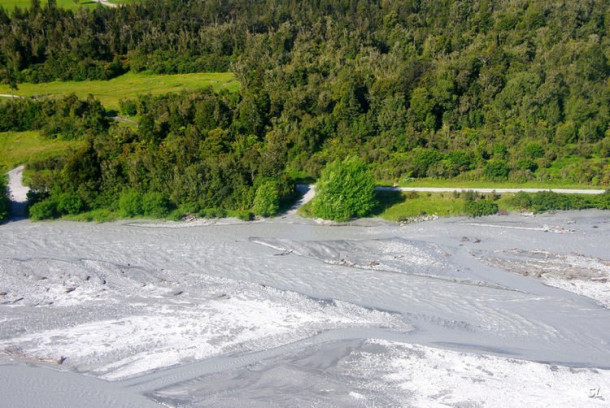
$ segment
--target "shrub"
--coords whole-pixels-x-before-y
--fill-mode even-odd
[[[516,165],[518,169],[523,170],[528,170],[532,172],[536,171],[538,167],[537,163],[533,160],[530,158],[520,158],[519,160],[518,158]]]
[[[561,194],[549,191],[544,191],[532,194],[520,192],[509,199],[509,204],[522,209],[531,209],[535,212],[541,212],[555,210],[579,210],[589,208],[595,208],[603,210],[610,210],[610,193],[607,192],[602,194],[596,195],[566,194]]]
[[[355,216],[362,217],[368,215],[376,205],[374,177],[363,161],[356,158],[349,158],[341,162],[337,161],[328,164],[324,170],[316,186],[316,195],[312,203],[312,213],[317,217],[339,221],[345,221]]]
[[[173,210],[167,215],[167,219],[168,219],[172,221],[179,221],[183,219],[185,215],[185,213],[178,208],[177,208]]]
[[[133,217],[142,214],[142,198],[140,194],[134,191],[128,191],[123,193],[120,197],[119,202],[119,208],[122,216],[127,217]]]
[[[206,218],[223,218],[227,216],[227,214],[226,210],[219,208],[208,208],[201,211],[200,211],[199,215]]]
[[[610,192],[606,191],[605,193],[599,195],[594,198],[594,202],[595,208],[603,210],[610,210]]]
[[[535,142],[531,142],[525,146],[523,151],[526,156],[533,159],[540,158],[544,156],[545,152],[544,148],[540,145],[540,143]]]
[[[57,213],[64,215],[75,215],[79,213],[84,209],[84,205],[81,199],[77,195],[69,193],[64,193],[57,196],[55,200],[57,205]]]
[[[498,206],[497,204],[487,200],[473,201],[475,200],[469,200],[465,202],[464,209],[465,213],[469,216],[474,217],[490,215],[496,214],[498,211]]]
[[[426,177],[429,168],[438,162],[442,160],[443,156],[438,150],[418,148],[412,151],[411,156],[411,164],[413,176],[418,177]]]
[[[551,191],[544,191],[542,192],[538,192],[531,195],[531,207],[534,212],[542,212],[552,210],[565,210],[589,208],[592,206],[584,196],[580,195],[559,194]]]
[[[299,192],[297,191],[295,181],[291,178],[284,174],[277,179],[276,184],[279,200],[279,204],[280,210],[285,207],[288,207],[295,203],[300,196]]]
[[[141,201],[141,209],[143,214],[148,216],[157,217],[164,217],[168,214],[169,210],[169,202],[167,198],[162,194],[158,192],[148,192],[142,196]]]
[[[508,199],[508,203],[511,205],[520,209],[527,209],[531,207],[531,195],[525,192],[521,191],[516,194]]]
[[[254,215],[252,212],[244,210],[240,210],[236,212],[236,217],[241,220],[244,221],[251,221],[254,219]]]
[[[199,203],[193,202],[184,202],[179,204],[179,206],[177,210],[183,215],[191,214],[199,214],[201,210],[201,207]]]
[[[137,105],[136,101],[132,100],[124,99],[120,99],[119,101],[119,105],[121,113],[128,116],[135,116],[137,113]]]
[[[494,157],[498,157],[502,158],[507,156],[508,152],[508,150],[505,144],[503,143],[498,143],[493,146],[492,151]]]
[[[468,202],[469,201],[473,201],[478,198],[479,198],[477,193],[476,193],[472,190],[466,190],[468,191],[463,191],[463,197],[464,201]]]
[[[253,211],[256,215],[265,216],[265,217],[275,215],[279,210],[279,198],[277,184],[272,181],[267,181],[260,185],[256,191],[253,206]]]
[[[485,177],[489,180],[504,180],[508,177],[509,169],[507,163],[503,160],[491,160],[486,163],[484,173]]]
[[[29,215],[31,219],[36,220],[51,219],[55,218],[59,215],[57,209],[57,204],[55,200],[51,199],[47,199],[47,200],[39,202],[29,207]]]

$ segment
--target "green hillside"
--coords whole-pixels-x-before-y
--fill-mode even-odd
[[[603,0],[557,2],[553,0],[399,0],[395,1],[331,0],[300,2],[281,0],[226,1],[164,0],[74,13],[61,9],[32,10],[14,17],[0,16],[0,70],[5,82],[27,89],[27,82],[103,80],[102,89],[125,75],[233,72],[239,92],[195,91],[179,95],[135,96],[120,106],[124,113],[141,117],[138,129],[126,129],[83,118],[87,109],[99,113],[94,103],[71,101],[60,104],[76,110],[64,113],[57,107],[42,107],[43,102],[5,103],[0,115],[0,129],[14,130],[27,125],[41,129],[46,136],[68,135],[89,140],[88,148],[74,156],[73,161],[93,163],[94,169],[86,176],[57,168],[57,191],[75,191],[90,209],[110,205],[129,189],[139,194],[157,192],[173,206],[198,211],[217,208],[249,211],[261,186],[275,185],[280,200],[290,199],[290,185],[296,180],[317,178],[328,163],[355,155],[365,162],[379,182],[405,184],[417,179],[435,182],[610,186],[610,4]],[[67,121],[80,117],[76,129]],[[14,119],[21,116],[33,118],[27,123]],[[56,31],[42,29],[52,23]],[[45,117],[56,125],[44,124]]]

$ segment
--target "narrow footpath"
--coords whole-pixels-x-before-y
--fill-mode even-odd
[[[24,166],[20,166],[8,172],[9,180],[8,184],[9,192],[9,197],[11,201],[11,220],[17,220],[25,218],[25,214],[27,206],[27,195],[29,188],[23,184],[23,174]]]

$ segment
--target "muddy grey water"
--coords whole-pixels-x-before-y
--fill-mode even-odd
[[[337,372],[351,352],[371,348],[365,340],[377,338],[444,349],[580,368],[610,368],[610,318],[606,304],[610,225],[606,212],[589,211],[537,216],[500,216],[478,219],[449,219],[404,226],[375,221],[349,226],[321,225],[295,217],[250,223],[222,221],[217,224],[136,222],[97,224],[63,222],[39,223],[20,221],[0,226],[0,311],[0,388],[10,387],[16,406],[25,392],[6,378],[22,375],[26,363],[35,371],[40,364],[52,366],[41,373],[42,387],[50,371],[99,378],[108,385],[108,395],[149,395],[143,406],[154,400],[177,405],[223,405],[208,396],[232,393],[241,388],[266,400],[274,395],[278,404],[325,402],[329,405],[356,406],[361,394],[350,391],[350,377],[335,377],[334,394],[303,388],[298,396],[299,383],[322,384],[319,374]],[[298,383],[287,384],[281,367],[310,367],[299,371]],[[382,392],[372,392],[367,402],[379,406],[392,406]],[[235,405],[245,395],[236,393],[230,401]],[[556,287],[543,277],[559,276]],[[187,385],[196,380],[198,387],[189,394]],[[259,361],[266,369],[253,369]]]

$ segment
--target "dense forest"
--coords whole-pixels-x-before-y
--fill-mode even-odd
[[[452,0],[321,0],[304,2],[295,0],[174,0],[148,1],[123,7],[70,11],[32,1],[30,9],[0,12],[0,68],[5,81],[107,79],[127,71],[165,73],[232,70],[242,85],[238,94],[203,92],[155,97],[145,96],[122,103],[123,113],[138,117],[141,125],[136,129],[108,124],[72,109],[65,114],[44,106],[45,101],[5,102],[0,111],[0,125],[10,129],[9,109],[29,109],[53,119],[55,128],[36,119],[24,127],[44,129],[48,137],[82,137],[88,140],[86,147],[67,158],[37,166],[48,169],[32,181],[42,197],[70,194],[80,200],[82,209],[112,206],[122,194],[157,194],[165,204],[198,210],[214,208],[249,210],[259,189],[275,192],[280,201],[289,198],[295,178],[318,177],[326,164],[352,155],[360,158],[371,168],[377,180],[394,182],[423,177],[469,180],[549,181],[560,180],[610,186],[610,39],[610,6],[606,0],[563,1],[549,0],[481,0],[468,2]],[[66,117],[80,118],[70,132],[64,131]]]

